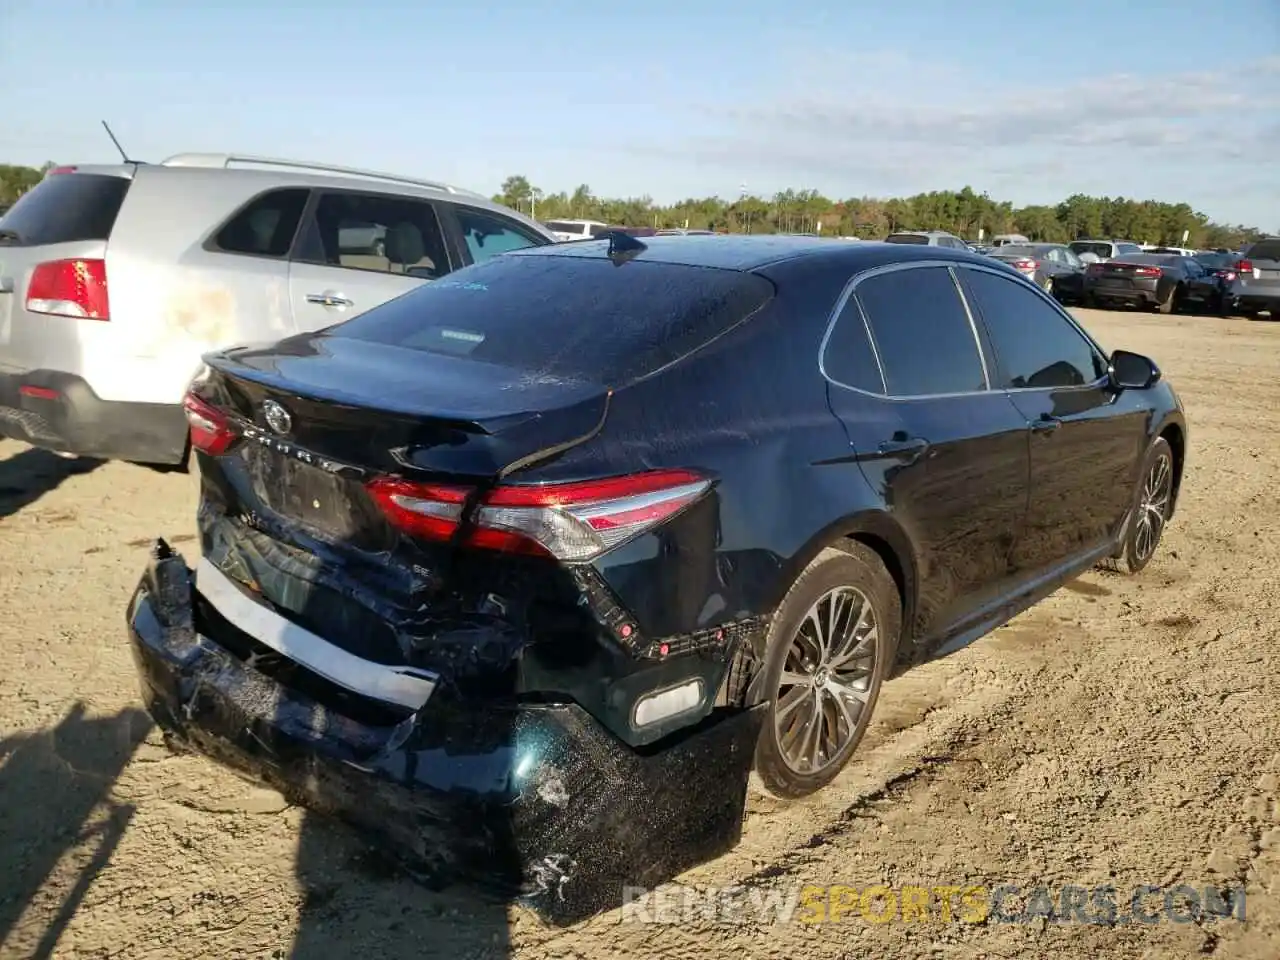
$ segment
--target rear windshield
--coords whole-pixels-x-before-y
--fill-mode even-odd
[[[757,275],[729,270],[639,261],[617,265],[603,257],[511,256],[498,258],[450,274],[329,329],[327,334],[442,354],[469,357],[542,376],[593,381],[613,385],[640,377],[697,349],[750,316],[772,298],[773,283]]]
[[[1246,256],[1248,259],[1267,260],[1280,260],[1280,238],[1269,238],[1257,242],[1250,247]]]
[[[0,226],[6,233],[4,245],[32,246],[79,241],[104,241],[108,239],[131,181],[118,176],[75,173],[49,176],[20,198],[0,220]]]
[[[1068,245],[1070,250],[1077,254],[1090,253],[1100,257],[1110,257],[1112,253],[1112,247],[1110,243],[1101,242],[1074,241]]]
[[[1202,253],[1195,255],[1194,259],[1204,266],[1211,269],[1230,269],[1234,267],[1241,257],[1232,254],[1214,253]]]
[[[929,238],[925,235],[906,233],[900,233],[898,234],[892,234],[887,237],[885,242],[905,244],[928,244]]]

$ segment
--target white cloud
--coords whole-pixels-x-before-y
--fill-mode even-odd
[[[784,84],[785,95],[743,106],[701,106],[694,130],[657,153],[703,165],[731,165],[744,176],[781,185],[818,186],[842,195],[944,188],[971,182],[977,189],[1014,188],[1016,201],[1055,200],[1077,190],[1194,200],[1199,196],[1221,200],[1220,190],[1198,190],[1197,178],[1221,179],[1273,155],[1280,138],[1280,56],[1219,70],[1201,70],[1158,76],[1109,75],[1073,83],[1031,78],[1023,82],[989,82],[937,64],[912,72],[905,57],[881,54],[834,63],[820,56],[813,72]],[[1239,211],[1252,211],[1266,222],[1280,218],[1275,191],[1266,191],[1231,205]],[[1207,210],[1226,219],[1244,214]]]

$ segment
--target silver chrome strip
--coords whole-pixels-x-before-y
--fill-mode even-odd
[[[358,694],[416,710],[425,705],[437,683],[436,675],[406,666],[390,666],[369,661],[351,654],[283,617],[247,596],[206,558],[202,558],[196,568],[195,585],[199,593],[231,623],[260,642],[328,680]]]
[[[966,295],[954,266],[947,270],[962,304],[967,317],[983,371],[984,381],[987,391],[991,390],[991,376],[981,338],[979,334],[973,310]]]

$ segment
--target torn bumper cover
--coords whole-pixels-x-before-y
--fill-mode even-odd
[[[733,847],[740,837],[748,773],[761,720],[760,707],[717,717],[643,753],[624,745],[574,704],[476,704],[436,694],[406,720],[387,727],[359,722],[273,679],[196,629],[195,590],[191,569],[160,540],[128,608],[129,631],[147,710],[169,735],[312,808],[338,817],[372,834],[395,856],[433,883],[471,881],[504,896],[519,898],[550,923],[567,924],[621,904],[624,886],[652,887]]]

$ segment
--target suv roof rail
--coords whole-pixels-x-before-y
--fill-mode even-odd
[[[197,153],[181,153],[162,160],[162,166],[183,167],[227,168],[237,164],[244,164],[262,167],[273,167],[320,173],[326,173],[419,186],[457,195],[480,196],[478,193],[441,182],[357,168],[247,154]]]

